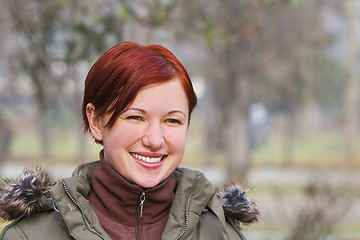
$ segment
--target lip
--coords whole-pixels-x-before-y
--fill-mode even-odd
[[[145,168],[151,169],[155,169],[160,167],[163,165],[164,161],[167,157],[167,155],[165,154],[160,153],[142,152],[131,152],[130,154],[135,161],[140,165]],[[162,157],[161,161],[159,162],[151,163],[142,161],[136,158],[131,153],[141,155],[145,157],[155,158]]]

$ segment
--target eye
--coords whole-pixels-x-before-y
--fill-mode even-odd
[[[126,119],[133,120],[141,121],[144,119],[140,116],[135,115],[131,116],[126,117]]]
[[[176,124],[182,125],[182,122],[180,120],[171,118],[172,119],[168,119],[164,121],[167,123],[174,124]]]

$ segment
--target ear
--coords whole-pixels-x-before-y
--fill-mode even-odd
[[[94,139],[98,141],[102,141],[101,128],[101,126],[102,128],[100,119],[95,113],[95,107],[92,103],[88,103],[86,106],[86,113],[89,124],[89,126],[92,136],[93,134]]]

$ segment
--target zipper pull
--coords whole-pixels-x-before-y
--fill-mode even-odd
[[[140,217],[144,216],[143,215],[143,206],[146,198],[145,195],[145,191],[142,191],[140,197]]]

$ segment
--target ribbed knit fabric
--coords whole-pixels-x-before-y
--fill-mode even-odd
[[[88,197],[91,206],[96,213],[100,223],[111,239],[135,239],[137,220],[137,209],[142,189],[139,185],[131,184],[125,179],[104,160],[103,151],[100,151],[100,161],[96,167],[91,182],[92,186],[92,190]],[[161,235],[165,227],[169,213],[174,197],[175,180],[172,173],[166,180],[153,188],[146,190],[146,197],[143,208],[142,227],[144,240],[156,240],[161,239]]]

